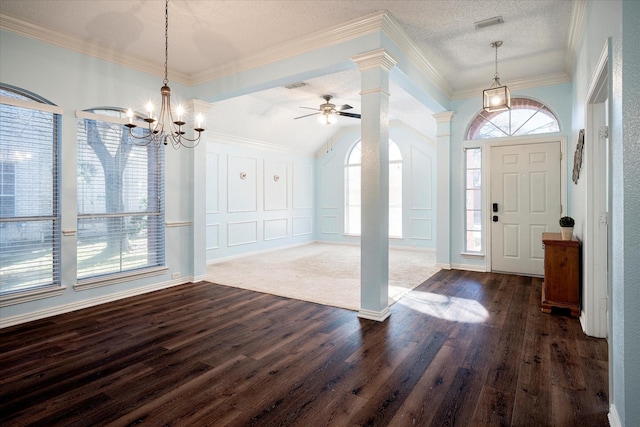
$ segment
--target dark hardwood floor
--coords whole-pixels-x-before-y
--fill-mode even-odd
[[[204,282],[180,286],[0,330],[0,426],[18,426],[230,425],[370,426],[489,425],[539,426],[608,426],[607,341],[585,337],[576,318],[540,312],[541,279],[516,276],[455,271],[442,271],[392,306],[390,319],[382,323],[359,319],[354,312]]]

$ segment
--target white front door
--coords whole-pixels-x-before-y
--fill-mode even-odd
[[[561,215],[561,152],[560,141],[506,146],[495,146],[491,148],[490,182],[491,220],[491,271],[504,272],[527,275],[543,276],[544,251],[542,247],[542,232],[559,231],[558,221]]]

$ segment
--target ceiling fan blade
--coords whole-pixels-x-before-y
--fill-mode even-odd
[[[310,114],[297,117],[293,118],[295,119],[298,119],[311,116],[316,115],[321,113],[319,112],[314,113]]]
[[[352,109],[353,107],[347,104],[344,104],[344,105],[337,107],[336,108],[337,111],[341,111],[349,109]]]
[[[336,114],[342,116],[350,117],[360,119],[361,117],[361,115],[359,114],[351,113],[347,113],[339,111],[337,111]]]
[[[301,108],[306,109],[310,109],[318,111],[318,108],[307,107],[302,106],[298,108]]]

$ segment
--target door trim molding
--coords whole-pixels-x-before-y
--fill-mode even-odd
[[[513,146],[555,142],[559,142],[562,159],[560,169],[561,177],[560,181],[561,191],[561,199],[562,213],[566,215],[567,209],[567,172],[568,168],[567,143],[567,137],[558,135],[552,136],[547,135],[543,136],[537,135],[536,136],[514,137],[489,140],[483,146],[482,166],[483,170],[482,184],[483,188],[483,203],[485,215],[484,222],[485,248],[486,257],[485,262],[486,271],[492,271],[492,253],[491,249],[492,245],[491,228],[491,200],[489,196],[490,191],[491,161],[491,148],[501,146]]]
[[[610,274],[605,267],[604,274],[600,264],[596,267],[594,260],[602,257],[602,251],[604,247],[606,256],[609,259],[609,238],[604,238],[599,231],[600,225],[600,207],[605,204],[610,214],[610,203],[606,198],[607,190],[610,194],[611,188],[607,189],[601,177],[607,171],[605,147],[601,147],[603,142],[599,135],[600,127],[611,122],[606,116],[611,110],[611,81],[610,38],[604,46],[592,75],[585,101],[585,145],[590,148],[585,153],[586,168],[584,190],[586,215],[583,233],[584,256],[583,271],[584,280],[582,293],[583,301],[580,319],[583,331],[588,335],[606,339],[609,335],[611,303],[607,296],[610,279]]]

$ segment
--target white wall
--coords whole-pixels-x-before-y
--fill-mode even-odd
[[[313,158],[284,151],[271,151],[233,142],[221,137],[208,141],[206,153],[206,247],[207,261],[211,262],[242,254],[305,243],[313,240],[313,211],[314,165]]]
[[[464,246],[465,176],[463,143],[465,139],[468,126],[481,110],[482,104],[481,93],[476,97],[452,102],[452,110],[455,111],[451,123],[451,144],[450,148],[451,164],[451,264],[472,269],[488,269],[486,258],[468,257],[463,256]],[[563,84],[522,90],[512,91],[512,98],[521,96],[534,99],[548,106],[556,115],[560,123],[560,132],[555,135],[566,136],[570,135],[572,126],[571,121],[571,84]],[[573,157],[568,155],[565,159],[565,165],[569,171],[573,164]],[[567,190],[570,195],[572,191],[570,179]],[[509,84],[508,80],[503,79],[505,84]],[[486,247],[485,254],[490,250]],[[479,146],[484,145],[479,140]],[[486,234],[489,230],[484,230]]]
[[[640,371],[638,367],[640,348],[640,317],[638,307],[640,295],[640,170],[637,165],[640,160],[640,99],[640,50],[637,45],[640,40],[640,1],[588,1],[574,75],[573,109],[575,122],[572,139],[576,137],[578,129],[585,127],[585,109],[589,85],[596,71],[596,64],[605,44],[610,38],[612,49],[610,54],[611,68],[610,79],[612,100],[610,116],[611,169],[612,189],[610,201],[611,217],[610,230],[612,242],[611,266],[612,286],[609,297],[611,332],[609,338],[609,371],[610,381],[609,400],[611,407],[610,419],[613,425],[632,426],[640,425]],[[581,187],[581,193],[572,198],[573,209],[577,213],[585,209],[585,194],[588,189]]]
[[[61,222],[63,230],[77,230],[76,164],[77,128],[76,110],[105,106],[141,109],[150,97],[159,103],[162,78],[149,75],[9,32],[3,31],[0,36],[0,81],[32,92],[47,99],[62,108],[61,191]],[[120,298],[154,288],[185,282],[198,275],[193,263],[193,229],[201,225],[193,223],[193,194],[194,190],[193,151],[168,149],[166,153],[166,221],[185,225],[166,228],[166,270],[163,274],[80,291],[73,289],[76,282],[76,236],[71,233],[61,237],[61,282],[65,289],[62,295],[0,308],[0,325],[21,322],[107,301],[113,298]],[[191,97],[188,88],[172,83],[172,93],[184,99]],[[173,273],[180,273],[180,279],[171,279]]]
[[[402,238],[390,238],[390,246],[397,246],[436,249],[436,175],[437,171],[435,142],[426,137],[399,123],[391,122],[389,131],[390,139],[397,144],[402,156],[403,173],[402,178],[403,227]],[[360,237],[345,235],[345,173],[344,166],[351,149],[360,139],[360,128],[355,126],[337,134],[316,161],[316,185],[315,190],[316,208],[316,239],[322,241],[360,244]]]

